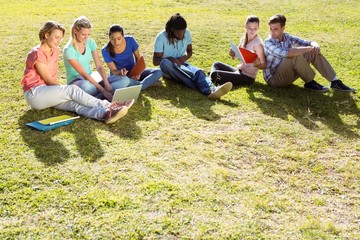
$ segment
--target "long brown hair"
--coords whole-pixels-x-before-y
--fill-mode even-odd
[[[260,24],[260,21],[258,17],[254,15],[251,15],[247,17],[245,24],[245,26],[249,23],[256,23]],[[248,36],[246,31],[242,39],[244,40],[241,45],[241,47],[245,48],[248,42]]]
[[[122,36],[124,36],[124,32],[123,28],[119,25],[117,24],[115,24],[111,26],[108,33],[109,39],[111,35],[112,34],[116,32],[120,32]],[[114,47],[111,42],[110,39],[107,44],[105,49],[109,52],[110,56],[114,58],[115,56],[115,52]]]

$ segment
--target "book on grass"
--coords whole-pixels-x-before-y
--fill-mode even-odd
[[[46,131],[54,129],[59,127],[68,125],[74,122],[74,119],[80,118],[79,116],[73,117],[74,116],[64,115],[60,115],[62,116],[53,117],[37,121],[26,123],[26,126],[28,126],[40,131]]]
[[[257,57],[257,54],[252,52],[249,50],[245,48],[238,48],[234,43],[233,44],[229,38],[229,42],[231,46],[231,50],[235,53],[235,55],[241,62],[246,64],[253,63]]]
[[[75,117],[73,116],[65,115],[61,115],[59,116],[53,117],[37,121],[40,123],[46,125],[52,125],[63,122],[71,120],[80,118],[80,116],[75,116]]]
[[[145,57],[141,56],[133,67],[130,71],[128,75],[129,76],[131,77],[138,76],[144,71],[146,67],[144,58]]]

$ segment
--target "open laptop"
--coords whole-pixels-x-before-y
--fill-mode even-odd
[[[114,94],[113,97],[112,102],[118,101],[120,102],[124,102],[131,99],[137,99],[140,93],[142,86],[140,83],[139,85],[127,87],[125,88],[116,89]]]

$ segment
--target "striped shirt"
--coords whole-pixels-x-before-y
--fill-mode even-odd
[[[263,76],[266,81],[270,81],[269,80],[276,71],[277,67],[281,64],[283,58],[287,58],[289,49],[295,46],[311,46],[311,41],[304,40],[299,38],[295,36],[289,35],[288,33],[284,33],[282,42],[277,39],[272,38],[269,36],[264,42],[264,50],[267,64],[266,69],[263,70]]]

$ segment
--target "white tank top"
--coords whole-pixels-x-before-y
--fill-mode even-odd
[[[255,79],[258,71],[259,69],[252,64],[254,63],[246,64],[240,63],[238,66],[238,67],[242,72],[242,74],[244,74],[250,77]],[[250,51],[254,52],[253,48],[263,43],[262,39],[258,36],[257,37],[247,44],[246,49],[250,50]],[[244,39],[242,39],[241,42],[244,41]]]

